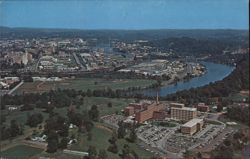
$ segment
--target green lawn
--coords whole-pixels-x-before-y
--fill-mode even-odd
[[[91,130],[92,136],[92,140],[90,141],[87,140],[87,135],[85,134],[80,134],[79,138],[78,136],[78,141],[80,141],[76,144],[71,146],[70,149],[72,150],[87,151],[89,146],[91,145],[96,147],[97,149],[98,150],[103,149],[107,150],[107,149],[110,144],[108,141],[112,134],[113,133],[109,131],[102,128],[95,127]],[[118,147],[119,151],[117,154],[112,153],[107,151],[109,159],[119,159],[121,158],[117,155],[120,154],[124,144],[128,144],[131,150],[133,150],[139,155],[141,159],[148,159],[153,156],[153,154],[141,148],[134,143],[130,143],[128,142],[124,139],[119,139],[117,142]]]
[[[77,111],[81,112],[84,110],[88,110],[90,109],[92,105],[97,105],[100,113],[100,116],[111,114],[115,113],[116,111],[120,112],[123,108],[127,106],[129,103],[134,102],[134,99],[114,98],[96,97],[84,97],[84,103]],[[67,113],[68,108],[58,108],[60,109],[54,109],[56,110],[54,111],[58,113],[62,115],[68,114]],[[108,107],[107,105],[110,101],[112,103],[112,107]]]
[[[97,105],[100,112],[100,116],[111,114],[117,111],[119,112],[130,103],[134,101],[134,99],[115,98],[93,97],[84,97],[84,103],[77,111],[81,112],[84,110],[89,110],[92,105],[95,104]],[[98,150],[103,149],[107,149],[109,145],[108,139],[112,136],[112,132],[102,128],[94,127],[92,131],[92,141],[87,141],[87,134],[78,134],[77,129],[70,130],[70,135],[73,134],[78,137],[78,144],[72,145],[71,149],[73,150],[86,151],[90,145],[95,145]],[[135,144],[129,143],[124,139],[122,140],[118,140],[117,144],[119,147],[119,153],[121,153],[122,148],[125,143],[129,145],[131,149],[135,151],[142,159],[148,159],[153,155],[149,152],[144,150]],[[27,113],[42,112],[45,120],[49,114],[43,113],[41,109],[37,109],[30,111],[18,112],[10,114],[7,118],[7,123],[12,119],[16,119],[19,123],[25,124],[27,116]],[[75,159],[79,158],[78,156],[66,155],[60,151],[54,154],[48,154],[44,152],[39,156],[44,156],[61,159]],[[63,116],[66,116],[68,108],[61,108],[53,110]],[[109,159],[119,159],[119,155],[108,152]],[[108,102],[112,102],[112,107],[107,106]],[[30,155],[28,152],[24,154]],[[25,130],[28,129],[28,127],[25,127]],[[36,155],[38,152],[34,151]],[[7,150],[6,153],[10,153]],[[26,159],[27,157],[23,157]],[[12,159],[11,157],[8,158]]]
[[[225,99],[231,100],[235,102],[240,102],[245,101],[243,100],[247,98],[247,96],[244,96],[239,93],[233,93],[235,94],[231,94],[229,97],[225,97]]]
[[[48,91],[52,89],[59,89],[57,88],[64,89],[86,90],[85,91],[88,89],[93,90],[98,90],[108,88],[115,89],[113,90],[120,89],[126,89],[130,87],[144,87],[149,86],[157,82],[153,80],[132,79],[120,79],[122,80],[116,79],[109,80],[98,78],[79,78],[77,79],[68,79],[58,82],[43,82],[45,83],[39,82],[26,82],[15,91],[16,94],[19,94],[23,92],[30,92],[28,93],[41,92]]]
[[[28,159],[35,155],[36,155],[42,152],[43,150],[41,149],[28,146],[24,145],[19,145],[14,147],[13,147],[6,150],[2,152],[1,153],[1,157],[9,159]]]
[[[21,111],[13,112],[9,113],[6,118],[6,124],[10,123],[11,120],[15,120],[19,123],[23,125],[25,125],[26,121],[27,121],[27,115],[30,114],[30,115],[34,113],[41,113],[43,116],[45,121],[46,118],[47,120],[48,114],[49,113],[46,113],[42,112],[42,109],[35,108],[34,110],[25,111]],[[4,114],[8,113],[6,112],[2,113]]]
[[[57,88],[66,89],[86,90],[88,89],[93,90],[109,88],[114,89],[125,89],[131,87],[136,87],[140,86],[141,87],[146,87],[156,82],[152,80],[130,79],[124,79],[120,80],[116,79],[117,80],[109,80],[93,78],[81,78],[83,79],[78,79],[62,81],[63,82],[57,82],[56,85]]]
[[[63,153],[62,150],[58,150],[57,152],[53,153],[50,154],[45,152],[41,153],[42,154],[38,156],[43,157],[47,157],[53,159],[81,159],[83,158],[77,155],[72,155]]]
[[[100,113],[100,116],[116,113],[117,110],[120,113],[122,109],[128,105],[129,103],[134,102],[134,99],[115,98],[95,97],[85,97],[84,100],[84,104],[79,107],[81,108],[77,109],[78,112],[82,112],[84,110],[89,110],[93,104],[97,105]],[[42,113],[45,121],[48,117],[48,113],[44,113],[42,109],[35,108],[34,110],[12,112],[8,114],[7,111],[2,111],[2,115],[6,114],[7,115],[5,124],[9,124],[11,120],[15,120],[21,124],[24,126],[27,120],[27,115],[30,114],[30,115],[34,113]],[[60,115],[65,116],[67,115],[68,107],[64,107],[66,108],[57,108],[53,111],[59,113]],[[107,105],[110,101],[112,103],[112,107],[108,107]]]

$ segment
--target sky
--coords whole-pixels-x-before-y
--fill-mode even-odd
[[[92,29],[164,29],[248,29],[249,25],[248,18],[248,0],[0,0],[0,26],[17,27],[44,28],[57,28]]]

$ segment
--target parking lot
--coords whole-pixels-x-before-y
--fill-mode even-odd
[[[138,138],[145,142],[148,145],[154,148],[156,148],[162,151],[166,151],[165,150],[163,146],[164,141],[170,136],[178,129],[179,129],[179,126],[173,127],[167,127],[159,126],[148,124],[149,125],[139,127],[137,130],[137,134]]]
[[[179,124],[175,127],[166,127],[157,125],[149,124],[139,127],[136,131],[138,138],[142,141],[147,145],[162,152],[169,153],[169,152],[178,154],[183,152],[186,150],[191,150],[197,148],[201,148],[211,143],[215,143],[214,146],[217,144],[218,146],[219,141],[216,140],[218,135],[219,137],[222,132],[224,133],[224,125],[206,124],[206,125],[203,129],[192,136],[188,135],[184,135],[176,130],[180,129],[180,125]],[[221,140],[225,139],[226,136],[222,136]],[[213,147],[212,145],[211,148]]]
[[[187,149],[189,150],[193,149],[197,147],[202,147],[206,145],[204,144],[211,142],[218,134],[222,132],[223,128],[224,128],[223,125],[219,125],[207,124],[206,127],[194,135],[195,136],[184,135],[180,133],[176,133],[172,135],[168,138],[164,144],[165,149],[172,152],[178,153],[183,151]]]
[[[119,127],[118,124],[119,121],[123,121],[125,118],[125,117],[121,115],[111,114],[113,115],[109,115],[101,117],[101,120],[105,123],[109,125],[114,128],[118,128]]]
[[[234,134],[232,133],[236,133],[234,132],[237,131],[232,128],[228,127],[224,129],[219,132],[218,135],[214,136],[214,138],[213,139],[209,139],[208,142],[204,142],[196,149],[199,151],[210,151],[214,149],[224,141],[222,140],[225,140],[228,136]]]

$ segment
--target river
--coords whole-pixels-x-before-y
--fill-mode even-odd
[[[209,83],[221,80],[228,76],[228,75],[236,68],[231,66],[220,64],[218,64],[210,62],[201,62],[206,68],[207,69],[206,74],[203,75],[198,77],[193,78],[190,80],[186,82],[181,81],[177,83],[177,85],[172,84],[172,85],[163,86],[159,89],[148,89],[143,91],[143,94],[146,96],[156,96],[158,90],[159,93],[159,96],[165,96],[169,94],[176,93],[177,91],[186,90],[193,88],[195,88],[209,84]]]

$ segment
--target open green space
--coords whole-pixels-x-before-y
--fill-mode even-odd
[[[112,136],[112,131],[104,126],[100,123],[95,123],[95,127],[91,131],[92,136],[92,140],[90,142],[87,138],[87,134],[79,133],[77,129],[70,129],[70,136],[73,134],[77,138],[78,142],[72,145],[69,149],[74,150],[83,151],[87,151],[90,145],[96,146],[97,150],[103,149],[107,150],[109,144],[108,139]],[[97,105],[101,116],[116,113],[121,113],[121,110],[129,104],[129,103],[134,102],[134,99],[115,98],[95,97],[84,97],[83,105],[76,109],[76,111],[81,112],[84,110],[89,110],[93,104]],[[131,150],[133,150],[140,155],[140,158],[144,158],[146,159],[151,157],[154,155],[149,152],[141,148],[134,143],[130,143],[123,139],[118,139],[117,143],[119,151],[116,155],[112,153],[107,151],[109,159],[118,159],[120,158],[118,154],[120,154],[122,150],[124,144],[128,144]],[[17,120],[21,124],[25,125],[27,118],[27,113],[32,114],[36,112],[41,112],[43,115],[45,121],[48,117],[48,114],[43,112],[42,113],[42,109],[35,108],[34,110],[26,111],[20,111],[9,113],[6,119],[6,125],[13,119]],[[76,155],[72,155],[64,154],[61,150],[57,150],[59,151],[53,154],[49,154],[43,151],[39,156],[56,158],[64,159],[76,159],[81,158]],[[57,108],[53,111],[58,113],[63,116],[67,116],[68,107],[63,108]],[[22,158],[28,158],[32,155],[26,150],[22,150],[24,157]],[[24,127],[24,132],[31,130],[28,125]],[[108,107],[108,102],[112,103],[112,107]],[[5,154],[9,154],[10,152],[6,150]],[[17,152],[21,148],[17,147]],[[35,150],[35,154],[39,154]],[[9,158],[13,159],[10,156]],[[39,151],[40,152],[43,150]]]
[[[234,93],[230,94],[230,96],[224,98],[226,99],[229,100],[232,100],[234,102],[243,102],[249,97],[239,94],[241,93]]]
[[[22,111],[9,112],[5,110],[1,112],[2,114],[0,115],[7,115],[6,118],[6,124],[9,124],[11,120],[15,120],[19,123],[23,125],[25,125],[25,124],[27,120],[28,114],[31,114],[29,115],[36,113],[42,113],[42,114],[45,120],[46,119],[47,119],[49,115],[47,114],[49,113],[45,113],[44,114],[43,109],[35,108],[34,110]]]
[[[90,109],[92,105],[97,105],[100,113],[100,116],[109,115],[107,114],[121,113],[121,110],[129,104],[129,103],[134,102],[134,99],[115,98],[95,97],[84,97],[84,100],[83,105],[80,106],[78,110],[77,108],[76,111],[81,112],[84,110],[88,110]],[[7,115],[6,118],[6,122],[4,122],[8,125],[9,124],[11,120],[15,120],[19,123],[23,125],[26,123],[28,114],[41,113],[42,113],[43,116],[45,121],[48,118],[49,114],[44,112],[43,113],[43,109],[35,108],[34,110],[24,111],[9,112],[5,110],[1,111],[2,115]],[[54,112],[58,113],[63,116],[65,116],[67,115],[68,107],[63,107],[65,108],[55,108]],[[110,102],[112,103],[112,107],[108,107],[108,103]]]
[[[121,113],[121,110],[129,104],[129,103],[134,102],[134,99],[114,98],[96,97],[84,97],[84,100],[83,105],[81,105],[79,109],[76,110],[80,112],[81,112],[84,110],[89,110],[93,104],[98,106],[99,113],[100,111],[100,116],[102,116],[117,113],[115,112]],[[68,108],[58,108],[60,109],[55,109],[55,113],[56,112],[62,115],[66,115],[68,110]],[[112,103],[112,107],[108,107],[108,104],[109,102]]]
[[[58,152],[52,153],[50,154],[45,152],[41,153],[42,154],[38,156],[43,157],[45,157],[53,159],[82,159],[82,157],[77,155],[67,154],[63,153],[63,151],[61,150],[56,151]]]
[[[18,145],[14,147],[13,147],[1,152],[1,157],[9,159],[28,159],[35,155],[36,155],[42,152],[43,150],[41,149],[28,146],[24,145]]]
[[[111,137],[113,132],[103,127],[101,127],[95,126],[91,131],[92,136],[92,140],[89,141],[86,134],[79,134],[75,136],[78,136],[78,143],[71,146],[69,149],[74,150],[83,151],[87,151],[90,145],[91,146],[95,146],[97,150],[103,149],[107,150],[107,149],[110,144],[108,141]],[[124,139],[118,139],[117,142],[118,147],[119,151],[117,154],[112,153],[107,151],[108,157],[110,159],[120,159],[119,155],[118,154],[122,153],[122,149],[124,144],[128,144],[131,150],[133,150],[141,157],[139,158],[148,159],[153,156],[153,154],[141,148],[135,143],[130,143],[128,142]]]
[[[89,89],[92,90],[99,90],[103,89],[110,88],[114,90],[119,89],[126,89],[132,87],[139,87],[143,88],[151,85],[157,82],[154,80],[133,79],[116,79],[108,80],[110,79],[92,78],[79,78],[75,79],[66,79],[61,81],[53,82],[37,82],[39,81],[33,82],[26,82],[15,91],[16,95],[24,92],[28,93],[43,92],[48,91],[52,89],[70,89],[81,90],[85,91]]]

